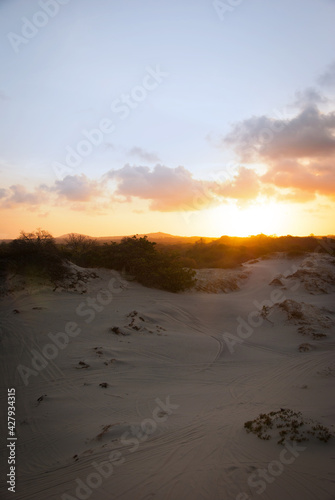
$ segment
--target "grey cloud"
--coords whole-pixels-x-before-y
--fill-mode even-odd
[[[263,116],[249,118],[235,125],[232,131],[223,139],[223,143],[233,147],[242,159],[251,160],[289,158],[326,157],[335,153],[335,112],[323,114],[313,105],[305,107],[296,117],[286,120],[278,120]]]
[[[94,198],[98,196],[102,193],[102,189],[98,182],[93,180],[88,179],[84,174],[80,174],[82,175],[66,176],[64,179],[55,181],[55,185],[50,190],[56,192],[59,196],[71,201],[80,201],[84,202],[89,201]]]
[[[335,85],[335,61],[334,60],[328,67],[324,73],[319,76],[318,80],[317,80],[320,85],[326,87],[334,87]]]
[[[301,91],[297,91],[295,94],[295,100],[292,106],[304,109],[309,106],[311,106],[329,102],[329,99],[323,95],[320,91],[313,87],[309,87]]]
[[[21,185],[18,184],[10,186],[7,190],[1,189],[1,198],[3,199],[2,206],[4,208],[11,208],[20,205],[24,205],[37,206],[41,204],[45,201],[47,197],[44,192],[36,188],[34,192],[28,192],[26,188]]]
[[[45,184],[40,185],[32,191],[28,191],[24,186],[18,184],[10,186],[8,189],[0,189],[0,198],[2,201],[1,205],[5,208],[10,208],[20,205],[24,205],[32,207],[36,207],[46,204],[53,204],[57,199],[64,199],[70,202],[87,202],[93,200],[103,194],[103,188],[97,181],[89,179],[83,174],[80,175],[68,176],[61,180],[57,180],[53,185],[49,186]]]
[[[155,153],[148,152],[143,149],[139,147],[134,147],[128,151],[129,155],[137,158],[145,162],[152,163],[158,163],[161,161],[160,160],[157,154]]]

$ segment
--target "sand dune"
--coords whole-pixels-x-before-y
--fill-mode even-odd
[[[231,270],[223,269],[198,269],[196,272],[196,280],[195,291],[213,293],[228,293],[234,291],[239,290],[244,280],[248,277],[249,273],[245,270],[242,271],[238,269]]]
[[[74,277],[54,290],[42,283],[7,284],[1,307],[1,365],[2,395],[11,387],[16,387],[17,421],[17,490],[15,495],[2,486],[1,497],[25,500],[65,499],[178,500],[222,499],[245,500],[257,497],[270,500],[335,500],[334,437],[326,443],[314,438],[302,443],[278,445],[276,439],[261,439],[245,430],[244,424],[262,414],[288,409],[301,413],[303,419],[324,425],[334,434],[335,315],[334,258],[317,254],[290,260],[280,257],[246,263],[241,271],[203,272],[199,290],[176,294],[145,288],[137,283],[124,281],[118,273],[106,270],[83,270],[73,266]],[[309,344],[310,348],[300,349],[302,343]]]
[[[297,284],[302,285],[310,294],[318,294],[331,293],[335,291],[335,259],[330,257],[328,254],[324,255],[316,254],[311,254],[303,260],[294,272],[285,276],[281,275],[275,277],[272,284],[275,285],[291,287]]]

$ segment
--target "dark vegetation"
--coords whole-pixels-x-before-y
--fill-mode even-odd
[[[279,237],[260,235],[243,238],[224,236],[216,240],[207,242],[202,238],[193,243],[157,244],[146,237],[125,237],[120,242],[100,243],[96,240],[83,235],[70,234],[63,243],[57,244],[54,238],[46,231],[39,229],[34,233],[21,233],[18,238],[8,243],[3,242],[0,246],[0,270],[3,274],[9,271],[29,275],[46,276],[54,282],[62,278],[67,268],[63,265],[64,259],[69,260],[82,267],[102,267],[121,271],[146,286],[177,292],[191,287],[194,283],[194,269],[207,268],[230,268],[238,266],[249,260],[266,257],[276,252],[285,252],[292,258],[312,251],[325,252],[330,249],[335,252],[335,240],[330,238],[322,240],[313,236],[305,237],[295,237],[291,236]]]
[[[186,244],[170,245],[169,248],[179,253],[183,262],[190,267],[197,268],[230,268],[238,266],[244,262],[254,259],[263,258],[277,252],[285,252],[289,258],[295,258],[310,252],[326,252],[330,249],[335,253],[335,239],[327,238],[320,239],[313,236],[305,237],[296,237],[290,236],[274,237],[261,234],[256,236],[251,236],[246,238],[222,236],[221,238],[208,243],[201,239],[193,244]]]
[[[101,267],[118,270],[123,272],[145,286],[163,289],[173,292],[181,291],[191,287],[194,283],[194,271],[188,268],[181,263],[178,255],[174,252],[169,252],[158,250],[155,243],[148,240],[146,236],[138,238],[137,236],[123,238],[120,243],[112,242],[101,245],[96,241],[84,236],[70,235],[62,248],[63,255],[68,259],[83,267]]]
[[[39,277],[48,279],[53,283],[64,278],[66,274],[66,270],[61,253],[55,242],[51,234],[44,230],[39,229],[33,233],[26,233],[21,230],[20,237],[8,243],[1,243],[0,248],[0,267],[1,275],[5,276],[9,273],[23,275],[32,278]]]
[[[328,428],[315,421],[304,419],[301,412],[296,412],[290,409],[285,409],[281,408],[280,410],[271,412],[267,414],[261,414],[254,420],[245,422],[244,427],[248,433],[253,433],[261,439],[267,440],[276,435],[278,444],[283,444],[287,441],[292,441],[299,442],[308,441],[313,437],[326,443],[332,436]]]
[[[0,247],[0,266],[2,274],[13,273],[34,277],[34,276],[45,277],[54,283],[64,278],[66,274],[65,260],[69,260],[82,267],[102,267],[121,271],[145,286],[163,289],[173,292],[185,290],[194,284],[194,271],[183,266],[175,252],[163,252],[157,250],[155,242],[150,242],[147,238],[127,237],[120,242],[100,245],[94,240],[82,235],[69,235],[64,245],[57,245],[54,239],[48,232],[39,229],[34,233],[28,233],[21,232],[20,237],[8,243],[2,243]]]

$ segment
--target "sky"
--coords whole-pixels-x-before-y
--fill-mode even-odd
[[[335,235],[335,29],[335,0],[329,0],[127,0],[0,0],[0,7],[0,222],[0,238],[16,238],[22,230],[29,232],[41,227],[56,236],[71,232],[97,236],[142,234],[159,231],[177,235],[196,235],[217,237],[224,235],[248,236],[252,234]]]

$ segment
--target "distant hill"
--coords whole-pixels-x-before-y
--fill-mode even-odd
[[[147,236],[148,240],[153,241],[164,244],[189,243],[193,243],[197,241],[202,238],[204,242],[209,243],[207,242],[213,241],[219,238],[213,238],[197,236],[187,237],[172,235],[167,233],[159,232],[154,232],[156,233],[138,234],[135,236],[142,237]],[[113,236],[93,237],[88,235],[84,235],[90,238],[95,239],[102,243],[107,243],[113,241],[117,242],[121,241],[125,237],[131,237],[135,234],[129,234],[131,235]],[[65,234],[55,238],[57,243],[64,243],[67,238],[70,234]],[[70,233],[78,235],[81,233]]]
[[[262,239],[264,240],[269,239],[280,240],[284,238],[296,238],[297,241],[308,237],[278,236],[267,236],[263,234],[246,237],[229,236],[225,235],[218,238],[211,237],[195,236],[188,237],[184,236],[173,235],[161,232],[136,234],[137,237],[142,237],[147,236],[148,240],[157,242],[159,244],[166,245],[189,244],[193,244],[201,239],[205,243],[209,243],[215,241],[228,245],[234,245],[232,246],[240,245],[251,244],[257,240]],[[108,243],[112,241],[119,242],[124,238],[134,236],[134,233],[127,235],[106,236],[96,237],[88,235],[84,235],[81,233],[68,233],[54,238],[57,244],[63,244],[70,234],[80,235],[85,236],[91,239],[94,239],[101,243]],[[335,235],[329,235],[325,236],[312,236],[317,240],[323,239],[325,238],[333,240],[335,239]],[[0,243],[9,243],[12,239],[1,239]]]

